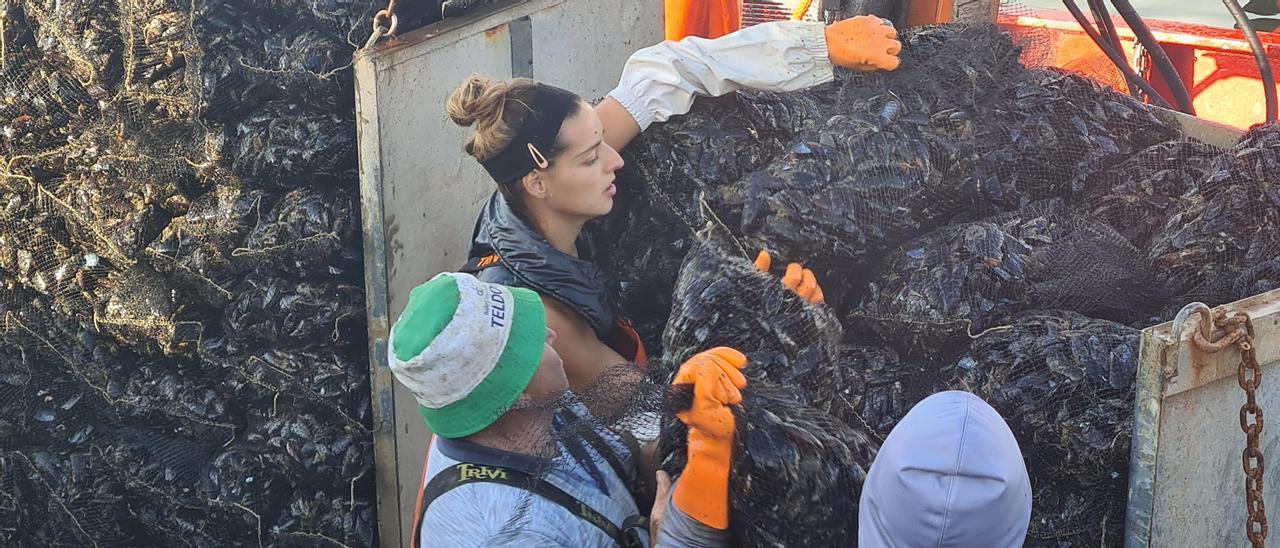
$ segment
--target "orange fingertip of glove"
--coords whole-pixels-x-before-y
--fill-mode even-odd
[[[764,273],[768,273],[771,267],[772,261],[770,254],[766,250],[761,250],[754,262],[755,267],[760,271]]]
[[[797,263],[790,263],[782,281],[784,285],[809,302],[816,304],[824,303],[825,297],[812,271]]]

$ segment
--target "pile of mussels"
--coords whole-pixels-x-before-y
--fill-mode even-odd
[[[654,127],[624,151],[629,164],[619,176],[619,200],[613,216],[594,227],[596,239],[612,243],[601,264],[620,284],[619,304],[652,350],[673,362],[715,345],[740,344],[753,362],[746,371],[758,394],[748,388],[741,408],[732,501],[734,541],[743,546],[823,545],[852,537],[857,524],[804,513],[815,499],[844,515],[857,509],[857,485],[878,443],[915,402],[940,389],[966,389],[980,394],[1007,417],[1024,453],[1036,495],[1028,546],[1090,546],[1117,542],[1123,526],[1138,329],[1169,319],[1184,302],[1223,303],[1280,286],[1280,178],[1280,129],[1258,125],[1227,151],[1188,137],[1168,114],[1081,76],[1020,63],[1020,49],[1007,34],[988,27],[942,26],[903,32],[902,65],[891,73],[858,74],[838,71],[833,83],[798,93],[741,92],[697,101],[690,113]],[[767,289],[739,264],[760,248],[816,271],[828,301],[816,309]],[[665,467],[676,472],[683,466],[679,421],[665,421]]]
[[[355,0],[246,2],[27,0],[0,5],[5,62],[0,69],[0,156],[5,167],[0,180],[0,545],[197,546],[367,546],[375,544],[373,461],[361,261],[350,36],[363,32],[376,6]]]

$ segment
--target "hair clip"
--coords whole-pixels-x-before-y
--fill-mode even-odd
[[[544,169],[549,166],[549,162],[543,154],[531,143],[529,143],[528,148],[535,163],[540,169]]]

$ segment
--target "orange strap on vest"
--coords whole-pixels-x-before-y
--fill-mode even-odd
[[[643,372],[643,366],[647,365],[647,353],[638,333],[625,319],[618,319],[617,328],[609,346],[624,358],[641,367]]]
[[[665,0],[665,27],[667,40],[680,40],[688,36],[697,36],[705,38],[716,38],[740,30],[742,17],[741,0]]]

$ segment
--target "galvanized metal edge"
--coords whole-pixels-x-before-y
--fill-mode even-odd
[[[388,283],[378,120],[376,64],[366,52],[358,52],[354,64],[363,240],[364,268],[369,347],[371,401],[373,416],[373,429],[379,544],[385,548],[398,548],[404,545],[401,536],[397,452],[395,432],[394,379],[387,362],[388,312]]]
[[[1152,517],[1155,497],[1155,478],[1159,441],[1159,428],[1164,379],[1164,354],[1168,343],[1159,334],[1155,326],[1142,331],[1135,394],[1131,444],[1131,453],[1125,533],[1125,548],[1146,548],[1150,546]]]
[[[1191,329],[1196,329],[1197,316],[1191,315],[1186,324],[1178,320],[1146,328],[1142,333],[1136,382],[1128,499],[1126,513],[1125,544],[1127,548],[1151,547],[1155,504],[1158,495],[1155,478],[1159,465],[1160,425],[1163,399],[1191,388],[1175,386],[1176,382],[1170,380],[1193,377],[1192,367],[1209,368],[1205,364],[1208,360],[1226,359],[1234,364],[1239,357],[1203,356],[1189,341]],[[1259,340],[1280,335],[1280,298],[1280,290],[1275,290],[1217,307],[1227,311],[1244,310],[1253,316]],[[1280,353],[1274,345],[1261,345],[1266,349],[1258,358],[1264,364],[1280,361]],[[1193,388],[1224,377],[1220,375],[1203,379],[1189,386]]]
[[[1234,127],[1156,106],[1152,107],[1158,115],[1162,115],[1178,124],[1182,130],[1185,136],[1197,139],[1211,145],[1222,148],[1230,148],[1244,132]]]
[[[494,28],[572,0],[508,0],[481,7],[473,13],[444,20],[398,36],[393,40],[385,40],[367,54],[377,58],[382,70],[393,70],[396,65],[411,61],[440,48],[446,47],[473,34],[475,28]]]

